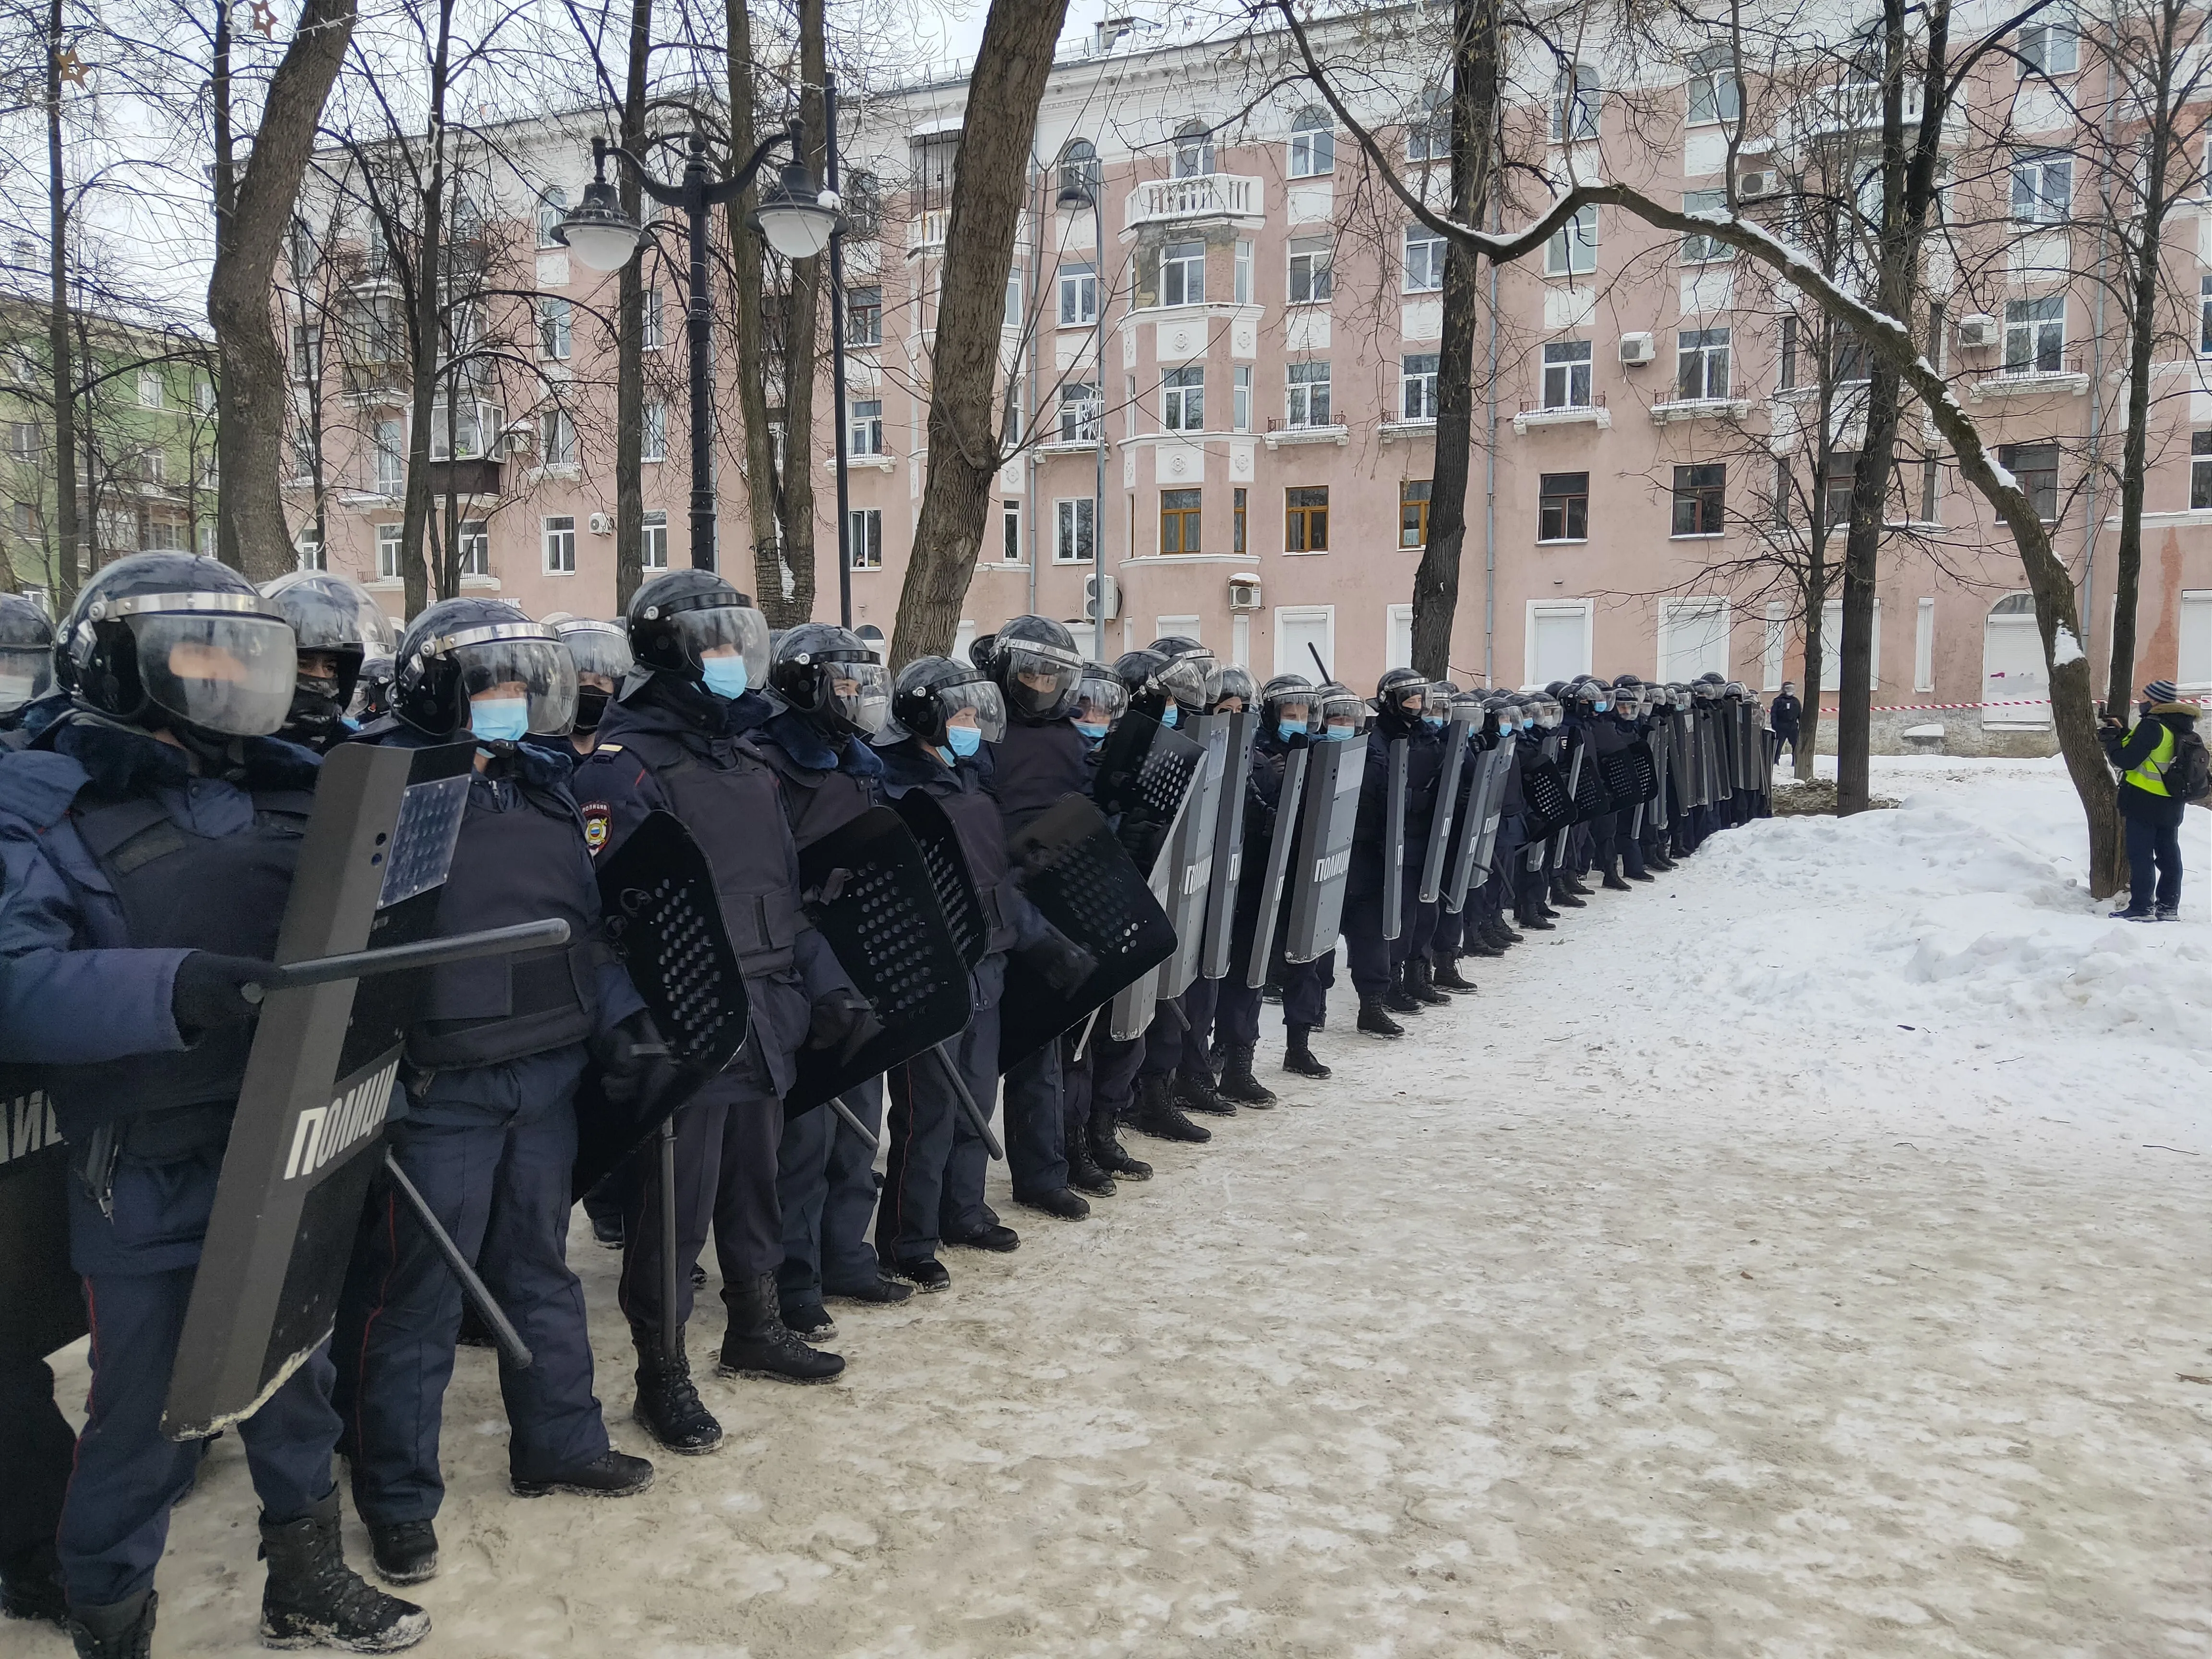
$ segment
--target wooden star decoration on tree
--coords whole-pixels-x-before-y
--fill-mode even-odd
[[[58,77],[62,82],[76,86],[84,85],[88,71],[87,67],[73,48],[64,47],[57,52],[55,59]]]
[[[265,37],[273,37],[276,20],[273,7],[267,0],[252,0],[249,9],[249,20],[252,27]]]

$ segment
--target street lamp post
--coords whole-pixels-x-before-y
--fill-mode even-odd
[[[840,222],[836,194],[817,187],[803,166],[803,127],[797,121],[763,142],[738,171],[726,179],[709,181],[705,137],[692,133],[681,182],[672,186],[652,178],[641,158],[595,136],[592,141],[594,179],[583,191],[581,203],[558,225],[560,238],[588,268],[602,272],[616,271],[629,262],[644,240],[643,228],[622,210],[616,187],[605,176],[610,154],[627,163],[642,191],[656,202],[686,214],[690,255],[687,307],[691,431],[690,557],[695,568],[716,568],[716,495],[712,470],[712,415],[708,250],[708,214],[743,193],[776,146],[789,144],[793,156],[751,219],[775,251],[793,259],[817,256],[828,246]]]
[[[1054,206],[1071,210],[1090,208],[1094,222],[1095,356],[1096,398],[1091,416],[1094,426],[1095,462],[1093,533],[1094,596],[1094,659],[1103,663],[1106,659],[1106,562],[1103,519],[1105,464],[1103,409],[1106,369],[1105,348],[1105,306],[1106,287],[1101,193],[1103,181],[1091,176],[1088,168],[1097,164],[1093,161],[1080,178],[1064,176]]]

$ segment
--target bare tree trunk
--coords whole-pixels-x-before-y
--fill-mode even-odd
[[[989,511],[992,483],[1000,465],[996,384],[1006,285],[1028,173],[1036,112],[1068,0],[993,0],[969,83],[945,250],[928,418],[928,468],[913,552],[902,591],[890,665],[950,651]]]
[[[440,0],[428,85],[427,141],[417,194],[419,210],[409,321],[411,419],[409,430],[401,538],[401,563],[407,617],[414,617],[434,598],[453,597],[458,591],[457,575],[451,587],[431,570],[427,544],[431,506],[430,441],[440,380],[442,268],[446,261],[442,236],[445,184],[446,106],[453,0]],[[396,260],[401,257],[402,239],[395,234],[387,238]],[[450,474],[453,456],[449,446],[447,464]],[[453,428],[448,403],[448,433]]]
[[[1467,495],[1474,441],[1473,355],[1476,335],[1478,261],[1473,250],[1456,241],[1448,245],[1444,267],[1437,417],[1427,536],[1413,589],[1413,665],[1431,679],[1448,678],[1462,557],[1467,526]],[[1450,212],[1461,222],[1478,222],[1492,189],[1492,144],[1497,125],[1499,49],[1495,0],[1456,0],[1454,20],[1449,178]],[[1485,446],[1495,441],[1495,433],[1484,434]]]
[[[235,137],[231,119],[232,60],[231,7],[228,0],[218,0],[213,35],[210,89],[214,152],[212,189],[217,246],[228,238],[235,211],[236,180]],[[234,530],[218,502],[216,550],[218,559],[235,568],[241,567]],[[222,382],[219,371],[213,377],[217,396],[218,471]]]
[[[1802,592],[1803,633],[1800,738],[1795,757],[1795,774],[1801,781],[1809,781],[1814,774],[1824,665],[1825,608],[1827,573],[1826,556],[1826,527],[1820,516],[1824,471],[1815,476],[1814,514]]]
[[[294,562],[278,485],[288,399],[283,356],[272,328],[269,303],[276,262],[313,146],[323,106],[347,48],[356,16],[356,0],[305,0],[295,33],[274,74],[250,156],[241,178],[229,236],[219,243],[209,287],[209,312],[221,361],[226,407],[218,429],[219,469],[224,485],[218,501],[219,545],[227,523],[244,573],[258,581],[281,574]]]
[[[784,360],[786,441],[781,507],[782,559],[790,574],[792,592],[787,604],[765,611],[771,623],[787,627],[811,618],[817,589],[815,497],[812,450],[821,293],[827,260],[818,258],[793,263],[790,301],[785,321]],[[823,91],[827,71],[823,0],[799,0],[801,80],[799,111],[806,137],[810,174],[824,179],[825,131]]]
[[[70,215],[63,148],[61,53],[63,50],[63,0],[50,0],[46,75],[51,295],[48,321],[56,484],[55,539],[58,546],[55,614],[64,615],[75,601],[82,577],[88,573],[89,560],[82,564],[73,354],[70,332],[69,262]]]
[[[643,579],[642,434],[644,415],[642,337],[644,317],[642,253],[623,265],[619,276],[617,333],[616,533],[616,611],[622,616]],[[642,159],[645,149],[652,9],[651,0],[633,0],[629,33],[625,94],[621,115],[621,143],[630,154]],[[632,168],[617,167],[623,211],[634,221],[641,220],[643,194]]]
[[[1873,367],[1866,396],[1866,437],[1861,447],[1852,490],[1844,560],[1839,653],[1839,703],[1837,723],[1838,817],[1865,810],[1869,801],[1870,702],[1874,680],[1873,640],[1878,553],[1899,421],[1899,378],[1894,370],[1878,362]]]
[[[751,532],[756,602],[774,623],[796,592],[780,546],[778,502],[781,492],[769,419],[763,336],[765,243],[747,221],[758,201],[757,186],[749,188],[731,204],[726,219],[735,280],[734,328],[738,358],[737,386],[744,450],[749,519]],[[725,0],[729,42],[728,81],[732,128],[731,167],[741,166],[757,143],[757,100],[749,8],[746,0]]]

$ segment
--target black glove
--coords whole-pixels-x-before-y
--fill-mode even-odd
[[[1090,978],[1097,965],[1094,954],[1052,929],[1040,943],[1024,954],[1025,963],[1034,967],[1052,990],[1064,994],[1073,992]]]
[[[610,1104],[625,1111],[636,1113],[676,1085],[680,1069],[668,1044],[661,1036],[648,1012],[641,1010],[625,1018],[593,1042],[594,1056],[600,1065],[602,1088]]]
[[[173,1018],[181,1034],[190,1035],[251,1019],[260,1011],[258,1003],[246,1001],[240,990],[246,984],[265,980],[276,972],[276,964],[259,959],[193,951],[179,963],[174,977],[172,997]]]
[[[854,990],[836,990],[813,1002],[806,1048],[835,1052],[840,1062],[848,1064],[884,1030],[867,1001]]]

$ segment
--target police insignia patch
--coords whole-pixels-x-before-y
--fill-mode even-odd
[[[605,803],[587,803],[580,808],[587,848],[595,854],[605,847],[609,834],[611,812]]]

